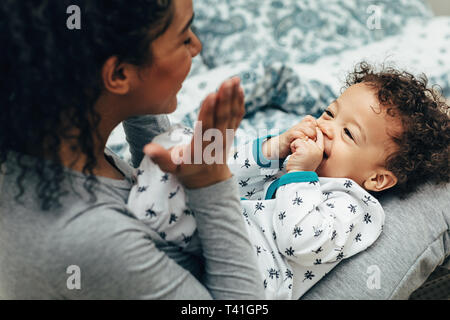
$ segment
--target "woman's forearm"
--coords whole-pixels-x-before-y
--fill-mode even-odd
[[[188,204],[195,214],[199,236],[201,240],[203,253],[205,261],[205,269],[204,282],[214,299],[264,299],[263,282],[258,271],[255,253],[248,238],[247,231],[242,217],[236,179],[233,177],[229,179],[208,187],[199,189],[186,189],[186,194],[188,198]]]

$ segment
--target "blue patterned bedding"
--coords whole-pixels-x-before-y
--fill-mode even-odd
[[[422,0],[413,0],[281,0],[194,0],[195,10],[195,28],[203,44],[202,59],[204,64],[211,69],[228,63],[246,60],[287,61],[298,63],[313,63],[325,55],[330,55],[361,46],[400,33],[406,23],[411,19],[432,18],[432,13]],[[376,13],[379,17],[379,27],[374,24]]]
[[[450,97],[450,17],[434,17],[426,2],[421,0],[248,0],[194,0],[196,17],[194,25],[195,31],[203,43],[203,52],[193,61],[193,68],[178,97],[179,103],[177,111],[169,116],[172,123],[180,123],[192,127],[197,117],[199,106],[208,93],[215,91],[224,79],[238,74],[241,78],[246,98],[246,115],[237,133],[237,143],[268,132],[283,130],[301,120],[307,114],[318,116],[326,106],[340,94],[347,74],[361,60],[376,64],[392,65],[416,74],[425,73],[432,83],[440,86],[445,96]],[[130,159],[122,128],[118,126],[111,136],[107,145],[124,158]]]

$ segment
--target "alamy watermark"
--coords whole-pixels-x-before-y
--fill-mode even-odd
[[[369,30],[373,30],[378,29],[376,30],[382,29],[381,22],[382,11],[382,7],[375,5],[371,5],[367,7],[366,13],[370,15],[366,22],[366,25]]]
[[[372,290],[376,289],[377,290],[381,289],[381,272],[380,268],[376,265],[372,265],[368,267],[366,273],[370,275],[367,279],[366,284],[368,289]]]
[[[226,129],[224,135],[222,131],[216,128],[202,129],[202,121],[196,121],[194,130],[180,126],[176,126],[167,132],[152,141],[158,143],[167,148],[173,147],[170,152],[172,162],[177,165],[184,164],[223,164],[227,162],[232,165],[237,158],[236,149],[232,147],[234,143],[235,133],[235,129]],[[249,143],[241,144],[240,150],[248,157],[255,154],[253,139],[249,139]],[[281,132],[275,128],[270,130],[266,128],[258,128],[256,136],[260,137],[269,136],[278,136]],[[263,156],[258,159],[260,165],[267,166],[272,162]],[[274,150],[273,155],[276,159],[276,154],[278,150]]]
[[[81,10],[79,6],[75,5],[69,5],[71,6],[67,7],[66,13],[70,15],[67,19],[66,21],[66,25],[69,30],[80,30],[81,28]]]
[[[69,276],[66,281],[66,285],[69,290],[80,290],[81,288],[81,270],[79,266],[75,265],[71,265],[67,267],[66,272]]]
[[[369,5],[367,8],[366,13],[370,15],[366,22],[366,26],[371,30],[376,30],[382,29],[381,23],[382,11],[382,7],[377,5]],[[66,13],[71,16],[69,16],[66,21],[66,25],[69,30],[81,30],[81,10],[79,6],[75,5],[71,5],[67,7]]]

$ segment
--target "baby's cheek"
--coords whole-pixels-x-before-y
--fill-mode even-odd
[[[325,161],[326,166],[324,168],[328,176],[333,177],[340,177],[338,178],[348,177],[352,169],[355,165],[354,159],[346,157],[344,153],[336,154],[336,151],[335,154]]]
[[[346,158],[343,164],[343,166],[345,169],[344,173],[346,174],[346,177],[350,178],[355,181],[359,181],[361,178],[361,176],[364,176],[368,170],[368,165],[371,161],[371,159],[367,159],[369,158],[363,156],[362,152],[357,152],[359,153],[354,153],[350,154],[348,158]]]

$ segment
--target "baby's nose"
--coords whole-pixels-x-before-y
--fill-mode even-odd
[[[318,126],[320,130],[321,130],[325,137],[326,137],[331,140],[332,140],[334,136],[333,134],[333,130],[331,126],[329,125],[324,124],[326,123],[320,122],[318,120]]]

